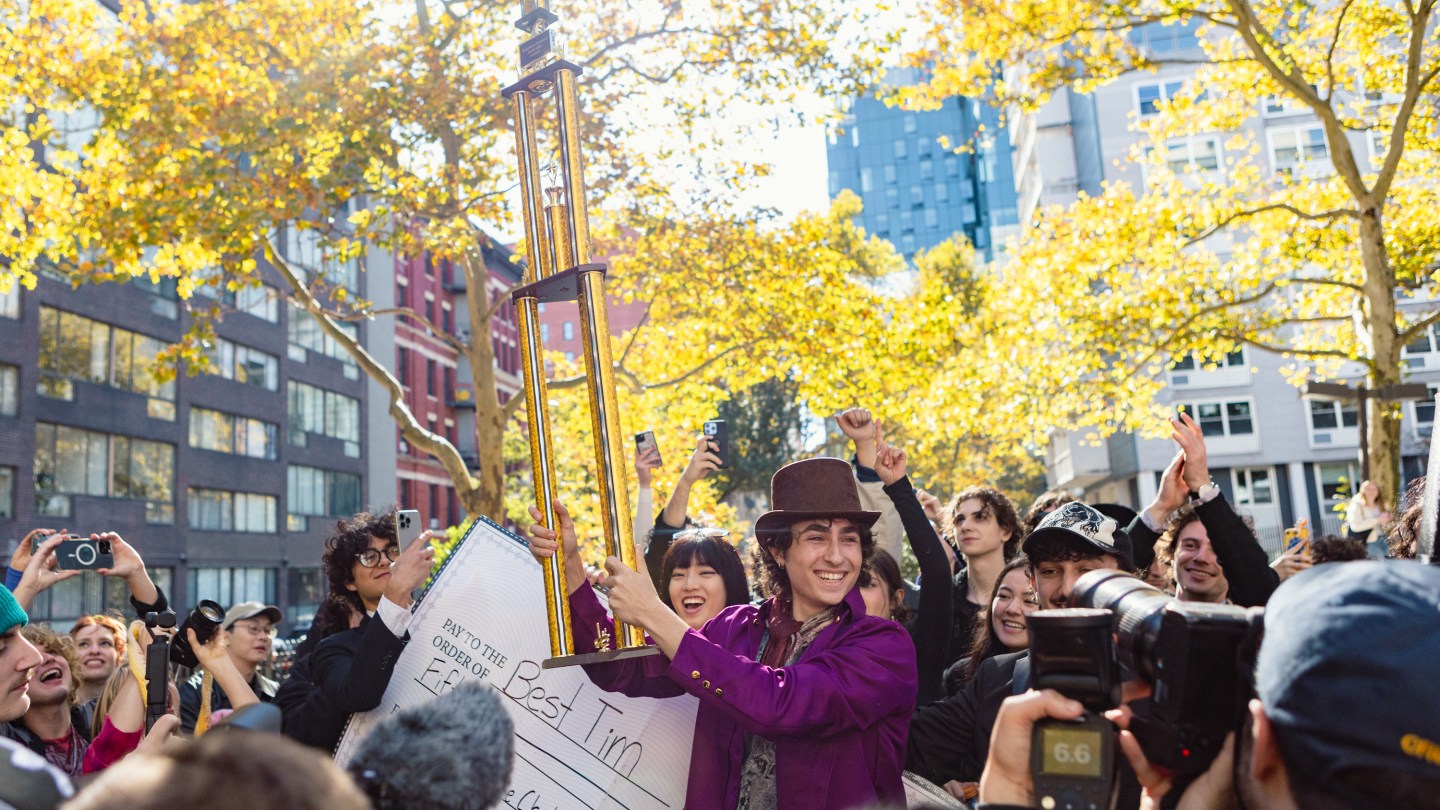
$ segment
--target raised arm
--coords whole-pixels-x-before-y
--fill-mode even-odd
[[[941,539],[928,518],[906,473],[905,453],[898,448],[887,446],[880,451],[876,471],[885,483],[884,491],[894,504],[921,572],[919,612],[911,628],[917,656],[918,691],[917,704],[924,704],[945,697],[943,674],[948,661],[953,618],[953,589],[950,577],[950,564]]]

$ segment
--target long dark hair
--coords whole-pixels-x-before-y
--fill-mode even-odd
[[[871,562],[861,572],[859,582],[860,587],[870,587],[877,576],[885,590],[887,605],[892,600],[896,591],[905,589],[905,583],[897,562],[886,550],[877,550]],[[891,608],[890,619],[905,625],[910,620],[910,609],[902,602]]]
[[[1011,651],[1001,645],[996,637],[991,619],[992,607],[1006,576],[1012,571],[1025,568],[1027,560],[1024,554],[1019,554],[1007,562],[998,575],[987,600],[973,620],[970,650],[961,674],[961,683],[968,683],[975,675],[983,661],[991,657]]]
[[[323,638],[348,628],[352,612],[364,615],[365,607],[357,592],[347,589],[353,581],[353,569],[361,554],[372,546],[373,536],[396,542],[395,512],[392,508],[382,513],[362,512],[338,522],[334,534],[326,540],[322,563],[328,586],[328,595],[318,610],[310,632],[311,637]]]
[[[736,549],[726,540],[716,537],[701,536],[675,540],[667,550],[662,563],[661,583],[662,587],[660,595],[665,605],[673,610],[674,606],[670,597],[668,584],[676,568],[685,569],[697,564],[709,566],[720,574],[725,587],[726,606],[749,604],[749,587],[741,560]]]
[[[788,525],[757,535],[763,566],[759,573],[762,591],[765,596],[775,596],[786,602],[790,597],[791,589],[788,575],[775,559],[775,553],[783,554],[796,539],[793,526]],[[861,542],[862,570],[870,564],[875,554],[875,541],[870,527],[856,523]],[[821,518],[819,522],[825,523],[833,519]]]

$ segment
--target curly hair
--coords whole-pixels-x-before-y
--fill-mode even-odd
[[[1022,518],[1023,522],[1024,534],[1027,535],[1035,530],[1044,517],[1066,503],[1078,500],[1065,489],[1054,489],[1043,493],[1035,499]]]
[[[97,626],[108,632],[112,639],[117,656],[123,659],[126,648],[126,626],[122,620],[108,614],[92,614],[82,616],[76,620],[68,633],[73,640],[79,631],[88,626]]]
[[[995,488],[986,486],[971,486],[955,494],[943,512],[942,520],[945,533],[951,537],[956,537],[956,521],[960,507],[967,500],[980,500],[984,505],[984,509],[993,515],[1000,529],[1010,533],[1003,546],[1003,558],[1008,560],[1015,556],[1024,537],[1020,520],[1013,504],[1008,497]]]
[[[673,610],[668,584],[673,573],[677,568],[684,569],[696,564],[708,566],[720,574],[725,587],[726,606],[749,604],[749,587],[740,555],[731,544],[722,538],[708,537],[675,540],[667,550],[662,562],[661,587],[660,595],[664,604]]]
[[[1165,530],[1156,541],[1154,549],[1156,557],[1161,558],[1168,564],[1173,564],[1174,556],[1179,534],[1190,524],[1200,521],[1199,516],[1192,505],[1187,503],[1172,511],[1167,517]]]
[[[20,631],[25,639],[37,648],[48,654],[59,656],[67,660],[69,671],[68,700],[73,702],[82,684],[78,652],[74,642],[69,636],[57,633],[46,624],[29,624]]]
[[[1368,559],[1368,553],[1364,542],[1352,538],[1333,535],[1327,535],[1312,541],[1311,546],[1312,563],[1316,565],[1329,562],[1358,561]]]
[[[877,577],[881,580],[886,596],[887,603],[892,600],[896,592],[905,589],[905,583],[898,562],[886,550],[877,550],[869,565],[862,569],[858,584],[862,587],[870,587]],[[890,618],[903,625],[908,623],[911,617],[911,610],[903,601],[892,607]]]
[[[758,575],[763,596],[777,597],[787,602],[792,591],[788,575],[775,559],[777,553],[783,555],[798,537],[792,525],[781,528],[757,534],[757,543],[761,548],[760,556],[763,566]],[[870,526],[855,524],[861,538],[862,570],[870,564],[875,555],[875,541]],[[820,519],[812,522],[820,522],[824,525],[830,525],[830,519]]]
[[[328,596],[318,611],[311,629],[311,635],[322,638],[348,628],[352,612],[364,613],[365,607],[358,594],[347,587],[354,582],[353,569],[361,554],[372,546],[373,538],[397,541],[394,507],[382,513],[361,512],[349,518],[337,522],[335,533],[326,540],[322,563],[328,585]]]
[[[1426,479],[1422,475],[1411,482],[1403,495],[1399,513],[1390,523],[1382,527],[1383,534],[1389,538],[1390,556],[1399,559],[1414,559],[1418,553],[1418,542],[1420,535],[1420,526],[1423,515],[1424,495]]]

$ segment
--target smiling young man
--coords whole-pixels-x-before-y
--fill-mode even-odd
[[[976,674],[957,695],[918,708],[911,722],[906,768],[941,786],[950,781],[977,782],[988,754],[991,732],[1001,704],[1006,697],[1023,692],[1029,687],[1028,650],[989,658],[982,664]],[[1023,550],[1029,561],[1028,572],[1042,611],[1070,607],[1075,583],[1083,574],[1100,569],[1129,570],[1133,564],[1130,540],[1116,522],[1082,502],[1069,502],[1049,514],[1024,540]]]
[[[278,607],[265,605],[259,602],[241,602],[231,607],[222,619],[221,630],[227,637],[227,656],[261,702],[273,702],[279,686],[278,682],[262,676],[258,670],[270,658],[276,625],[284,619]],[[180,688],[180,712],[182,732],[193,734],[202,708],[203,673],[196,671]],[[212,682],[209,711],[213,713],[230,709],[231,705],[223,689],[216,688]]]
[[[22,638],[30,643],[41,655],[40,663],[33,669],[28,689],[30,705],[21,718],[4,725],[0,733],[24,745],[71,778],[80,775],[82,759],[90,737],[86,714],[74,704],[79,686],[78,661],[72,640],[43,625],[30,625],[20,631]]]
[[[613,556],[607,562],[610,607],[617,619],[644,628],[663,655],[586,666],[587,675],[600,687],[634,696],[671,697],[689,693],[699,699],[686,803],[689,810],[758,810],[777,807],[835,808],[903,803],[902,766],[906,729],[917,689],[915,652],[908,634],[897,622],[867,615],[858,580],[876,542],[869,531],[879,513],[863,510],[850,464],[838,459],[818,458],[787,464],[772,477],[772,510],[756,520],[755,534],[764,551],[764,578],[771,597],[761,605],[728,606],[699,633],[663,604],[648,573],[629,569]],[[559,506],[560,532],[532,524],[531,548],[539,557],[554,555],[562,541],[571,591],[571,622],[577,648],[587,649],[611,622],[582,573],[573,523]]]

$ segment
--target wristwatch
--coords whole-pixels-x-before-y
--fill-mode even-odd
[[[1220,488],[1213,480],[1209,480],[1196,491],[1192,491],[1189,495],[1191,501],[1197,504],[1203,504],[1212,501],[1220,492]]]

